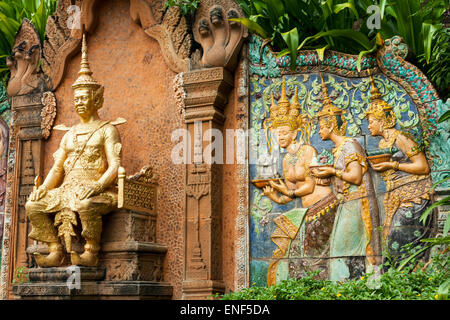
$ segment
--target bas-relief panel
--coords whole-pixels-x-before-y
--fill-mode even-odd
[[[8,139],[8,134],[11,117],[10,105],[8,97],[6,93],[6,88],[0,82],[0,125],[1,129],[0,136],[0,178],[2,182],[6,177],[6,167],[4,163],[4,159],[7,155]],[[0,188],[0,214],[3,213],[4,207],[4,183],[1,183]],[[1,239],[1,231],[0,233],[0,241]]]
[[[1,264],[1,247],[3,232],[5,199],[6,187],[6,160],[8,152],[8,137],[9,125],[11,116],[9,100],[6,93],[6,89],[0,82],[0,112],[1,116],[0,121],[0,266]]]
[[[309,133],[299,132],[296,139],[298,144],[306,140],[321,154],[325,149],[331,153],[334,146],[330,141],[323,141],[319,134],[319,122],[317,116],[322,107],[321,79],[318,73],[289,74],[282,77],[270,57],[265,53],[262,57],[267,67],[263,72],[250,67],[250,129],[250,166],[249,170],[250,180],[260,179],[265,170],[272,170],[272,177],[283,178],[283,160],[286,155],[286,150],[280,147],[274,134],[269,130],[265,130],[264,120],[269,117],[272,91],[275,104],[279,104],[282,93],[283,77],[285,82],[285,96],[292,103],[296,90],[301,112],[310,120]],[[265,196],[262,189],[250,183],[250,217],[249,221],[250,237],[250,285],[263,286],[268,285],[268,272],[275,260],[275,251],[279,248],[277,234],[281,216],[302,208],[302,200],[297,197],[285,204],[278,204]],[[340,109],[348,111],[343,115],[348,124],[345,135],[356,139],[366,151],[378,149],[381,138],[370,134],[365,113],[370,103],[370,95],[371,85],[369,77],[357,78],[346,78],[326,71],[322,73],[332,103]],[[373,76],[374,82],[384,100],[392,107],[397,119],[395,129],[411,134],[411,138],[420,145],[421,141],[421,134],[418,111],[412,99],[399,84],[380,73]],[[315,261],[303,263],[302,260],[310,260],[317,256],[308,256],[305,247],[320,237],[315,231],[323,232],[323,228],[300,227],[296,235],[288,241],[287,247],[291,254],[283,256],[282,260],[289,256],[290,260],[283,266],[279,265],[276,271],[278,279],[302,275],[304,270],[315,270],[304,266],[314,265]],[[385,222],[384,213],[384,200],[386,192],[386,184],[382,177],[368,166],[376,194],[381,225]],[[407,217],[418,219],[413,214],[418,211],[423,212],[420,207],[425,204],[418,201],[398,209]],[[416,230],[415,235],[401,235],[405,243],[423,236],[423,230]],[[350,270],[350,277],[364,271],[364,267],[356,260],[352,263],[356,270]],[[329,221],[327,232],[323,241],[327,241],[333,221]],[[399,225],[408,223],[397,219],[395,223]],[[292,263],[294,257],[297,263]],[[322,264],[327,264],[326,258]]]

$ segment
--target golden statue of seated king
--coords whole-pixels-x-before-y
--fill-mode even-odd
[[[80,118],[80,123],[70,128],[60,125],[58,129],[67,130],[61,141],[59,148],[54,154],[54,164],[41,186],[37,181],[34,191],[30,195],[26,204],[26,212],[32,226],[29,238],[48,244],[49,254],[45,256],[39,253],[34,253],[37,265],[41,267],[54,267],[61,266],[65,256],[59,237],[62,236],[65,240],[66,251],[70,253],[72,265],[93,266],[98,265],[98,257],[102,228],[102,215],[107,213],[117,208],[117,197],[116,180],[121,161],[121,155],[122,145],[118,131],[114,125],[124,122],[121,120],[113,122],[100,120],[98,113],[98,109],[102,108],[104,87],[95,81],[92,76],[87,57],[86,41],[83,34],[81,68],[78,74],[78,78],[72,86],[74,93],[74,107]],[[76,235],[72,227],[78,223],[77,214],[81,223],[81,236],[85,240],[84,251],[81,255],[72,250],[71,237]]]

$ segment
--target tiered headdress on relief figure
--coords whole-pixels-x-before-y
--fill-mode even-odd
[[[288,126],[291,130],[300,132],[302,141],[310,144],[310,122],[306,114],[302,112],[301,106],[298,100],[298,87],[295,87],[295,92],[291,103],[286,96],[286,84],[284,76],[282,80],[281,96],[277,106],[273,96],[273,91],[270,92],[270,100],[271,100],[269,117],[263,121],[263,126],[266,132],[266,138],[270,152],[271,147],[268,136],[268,130],[276,129],[283,126]]]
[[[376,88],[374,80],[372,75],[370,73],[371,92],[370,90],[371,95],[370,98],[371,101],[367,110],[365,113],[366,117],[371,114],[376,118],[383,121],[384,129],[393,128],[396,123],[396,116],[391,105],[390,105],[385,101],[381,99],[381,95],[377,88]]]
[[[334,122],[334,132],[339,135],[343,136],[345,134],[347,126],[347,122],[343,115],[345,114],[345,111],[333,105],[331,100],[328,95],[328,90],[324,80],[322,74],[320,73],[323,101],[323,106],[321,111],[317,115],[319,119],[323,117],[327,118],[327,123]]]

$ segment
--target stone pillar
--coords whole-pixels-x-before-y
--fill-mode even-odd
[[[19,96],[12,97],[12,102],[13,120],[9,158],[15,157],[15,163],[14,167],[9,167],[7,183],[8,188],[6,208],[6,212],[9,222],[7,226],[8,231],[7,252],[7,280],[6,286],[10,295],[11,283],[15,276],[14,273],[18,267],[27,267],[31,266],[31,262],[25,250],[32,242],[28,237],[30,227],[26,215],[24,206],[28,196],[33,189],[35,177],[43,175],[43,137],[41,127],[41,111],[43,107],[41,100],[42,93]]]
[[[203,156],[203,149],[212,142],[202,140],[205,130],[214,129],[222,131],[225,118],[223,112],[227,102],[227,97],[233,86],[233,78],[231,73],[222,67],[192,71],[184,74],[184,88],[186,92],[185,103],[185,117],[186,129],[190,133],[191,141],[189,145],[192,157],[186,166],[186,214],[185,237],[185,273],[183,285],[183,299],[209,299],[213,293],[224,293],[224,287],[222,265],[222,164],[211,163],[208,156]]]
[[[45,92],[46,86],[39,68],[39,61],[41,53],[40,37],[30,20],[24,19],[15,39],[12,52],[6,62],[11,71],[11,77],[6,91],[11,98],[11,108],[13,115],[10,131],[10,139],[8,155],[7,184],[5,207],[5,222],[0,289],[0,298],[11,297],[11,286],[17,267],[30,267],[32,262],[25,249],[33,242],[28,237],[30,227],[26,215],[24,206],[28,196],[33,189],[36,176],[42,177],[43,173],[44,139],[48,138],[56,113],[56,101],[52,92]]]

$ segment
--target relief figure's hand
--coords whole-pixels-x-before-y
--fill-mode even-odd
[[[335,175],[335,169],[331,167],[317,167],[319,168],[315,168],[313,172],[312,170],[312,175],[318,178],[327,178],[331,176]]]
[[[276,192],[271,186],[267,186],[263,188],[263,192],[264,196],[265,196],[272,200],[276,202],[278,197]]]
[[[276,183],[275,181],[270,180],[269,183],[271,187],[277,190],[284,195],[288,195],[289,194],[289,190],[287,186],[284,182],[283,180],[279,179],[278,182],[280,183]]]
[[[376,171],[378,172],[382,172],[391,169],[393,169],[394,165],[393,162],[383,162],[381,163],[375,164],[371,164],[372,168]]]

